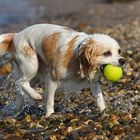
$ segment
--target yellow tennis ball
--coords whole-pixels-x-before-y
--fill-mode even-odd
[[[104,77],[108,80],[112,82],[114,82],[119,81],[123,74],[123,71],[121,67],[119,67],[108,64],[109,65],[106,65],[103,71]]]

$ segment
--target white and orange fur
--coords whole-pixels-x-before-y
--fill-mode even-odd
[[[54,97],[56,89],[62,88],[66,91],[78,91],[84,88],[90,88],[92,94],[96,100],[99,108],[100,112],[103,112],[106,106],[104,100],[99,82],[100,77],[102,73],[100,67],[105,64],[122,65],[125,63],[125,59],[120,56],[120,47],[118,43],[112,38],[107,35],[103,34],[93,34],[89,35],[82,32],[78,32],[66,27],[57,25],[49,24],[38,24],[31,26],[18,33],[9,33],[0,35],[0,55],[2,56],[8,52],[12,54],[14,60],[17,64],[20,72],[20,76],[16,83],[19,86],[28,93],[21,95],[17,94],[17,108],[20,108],[21,104],[23,104],[24,100],[21,96],[31,97],[38,100],[42,99],[42,96],[30,86],[30,80],[34,78],[37,75],[39,66],[41,68],[46,89],[45,95],[46,101],[46,117],[55,112],[54,111]],[[40,59],[37,58],[40,57],[44,63],[42,68],[40,64]]]

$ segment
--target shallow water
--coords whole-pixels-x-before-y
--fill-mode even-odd
[[[105,0],[70,0],[72,1],[66,0],[26,0],[0,0],[0,26],[5,26],[9,24],[18,23],[26,23],[31,21],[33,23],[40,21],[41,21],[41,18],[45,18],[47,19],[54,18],[58,16],[76,12],[81,10],[88,3],[94,3],[103,1]],[[85,12],[84,10],[83,12]]]
[[[42,13],[46,14],[44,15],[50,17],[55,15],[58,13],[63,13],[65,10],[65,13],[75,9],[78,8],[73,5],[72,7],[72,2],[70,2],[67,0],[67,2],[62,2],[65,0],[61,0],[58,2],[54,0],[46,0],[48,1],[42,0],[6,0],[0,0],[0,26],[4,26],[8,24],[15,23],[20,23],[24,22],[24,23],[31,20],[32,22],[36,21],[42,16],[41,12]],[[69,6],[73,8],[68,8],[67,6],[63,6],[65,5],[71,5]],[[82,1],[81,4],[77,7],[79,7],[82,5]]]
[[[136,19],[140,21],[140,11],[139,9],[140,5],[140,1],[136,1],[129,3],[121,4],[123,3],[118,3],[112,4],[104,2],[107,0],[52,0],[0,0],[0,27],[6,26],[7,30],[3,30],[3,28],[0,28],[1,32],[8,32],[11,25],[15,24],[14,28],[13,26],[13,31],[17,31],[23,29],[26,25],[28,26],[32,24],[44,22],[48,22],[66,25],[67,26],[72,25],[69,27],[77,27],[77,24],[82,23],[87,23],[95,27],[110,26],[122,23],[127,24]],[[9,26],[9,28],[7,28],[7,24]]]
[[[32,18],[33,21],[35,18],[36,9],[32,2],[33,2],[32,0],[28,1],[29,0],[0,0],[0,26],[4,26],[8,24],[20,22],[24,22],[31,18]]]

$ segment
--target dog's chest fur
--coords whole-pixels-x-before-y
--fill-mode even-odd
[[[89,84],[90,85],[88,80],[84,78],[85,79],[78,78],[80,79],[74,79],[76,78],[72,79],[68,79],[64,80],[66,79],[60,81],[59,83],[59,87],[57,88],[60,88],[64,90],[65,91],[79,91],[83,89],[84,88],[89,88]]]

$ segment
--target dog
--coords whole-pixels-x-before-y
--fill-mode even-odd
[[[99,82],[101,76],[105,65],[110,64],[117,66],[123,66],[125,63],[125,59],[120,55],[121,49],[117,41],[109,36],[105,34],[101,34],[97,33],[93,34],[87,34],[83,32],[78,32],[74,30],[67,27],[51,24],[37,24],[29,27],[17,33],[9,33],[0,35],[0,55],[1,57],[7,53],[12,54],[13,60],[17,63],[20,73],[20,75],[16,83],[17,86],[21,87],[27,93],[22,95],[23,97],[28,95],[32,98],[37,100],[41,100],[42,96],[30,86],[30,81],[37,75],[39,67],[41,67],[39,58],[43,61],[42,74],[44,73],[43,78],[45,85],[46,89],[45,94],[46,104],[45,102],[46,110],[46,116],[50,116],[54,111],[54,97],[56,89],[62,88],[66,91],[79,91],[85,88],[90,88],[91,92],[97,103],[100,113],[104,111],[106,107]],[[25,101],[22,97],[17,94],[17,106],[19,106]]]

